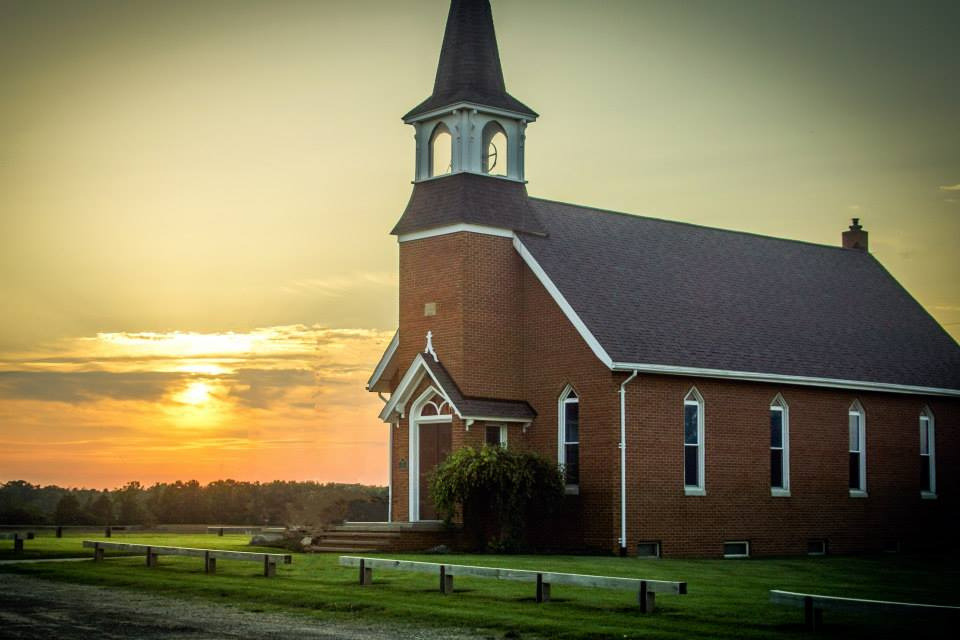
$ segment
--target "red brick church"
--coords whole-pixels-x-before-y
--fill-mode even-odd
[[[855,220],[836,247],[649,218],[531,197],[524,178],[526,130],[538,114],[506,92],[488,0],[452,0],[432,94],[402,118],[416,130],[416,172],[412,196],[392,232],[399,241],[399,329],[366,386],[386,401],[379,418],[391,425],[391,520],[418,523],[437,518],[424,477],[451,449],[486,443],[538,452],[560,462],[567,476],[565,515],[540,532],[551,546],[645,555],[744,556],[913,548],[954,539],[957,506],[960,414],[960,347],[869,252],[867,232]]]

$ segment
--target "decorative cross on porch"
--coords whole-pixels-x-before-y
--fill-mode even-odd
[[[430,354],[433,358],[435,362],[439,362],[438,357],[432,343],[432,331],[428,330],[426,337],[426,346],[424,352]]]

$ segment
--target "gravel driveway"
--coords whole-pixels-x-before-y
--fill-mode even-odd
[[[217,604],[184,600],[134,591],[57,582],[16,574],[0,573],[0,638],[22,639],[109,640],[117,639],[172,640],[191,640],[220,638],[349,640],[376,639],[395,640],[475,640],[495,637],[490,634],[460,630],[427,630],[394,624],[378,625],[353,622],[331,622],[294,614],[256,613]]]

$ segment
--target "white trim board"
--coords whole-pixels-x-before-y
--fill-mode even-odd
[[[409,233],[398,235],[398,243],[401,243],[461,232],[470,232],[485,235],[489,235],[508,238],[515,238],[514,233],[510,230],[491,226],[466,223],[457,223]]]
[[[716,378],[749,381],[847,389],[855,390],[960,397],[960,390],[945,389],[875,382],[811,377],[792,375],[724,370],[691,367],[613,362],[611,370],[621,372],[628,372],[636,370],[645,373]]]
[[[425,375],[429,375],[433,383],[458,417],[463,417],[459,410],[449,397],[446,391],[433,374],[423,359],[423,355],[418,353],[402,378],[396,389],[379,414],[380,419],[385,422],[389,422],[394,411],[399,410],[400,415],[404,416],[404,408],[411,395]]]
[[[438,108],[412,117],[403,121],[408,124],[431,119],[437,116],[448,114],[461,109],[475,110],[497,116],[502,116],[524,121],[526,123],[536,122],[537,116],[500,108],[483,105],[479,103],[464,101],[460,101],[450,105]]]
[[[398,348],[399,340],[399,328],[395,333],[385,352],[383,353],[370,378],[367,383],[366,388],[368,391],[380,381],[380,378],[383,374],[386,367]]]
[[[540,265],[518,237],[514,234],[513,245],[524,261],[561,309],[568,319],[577,330],[595,355],[609,368],[613,369],[613,361],[573,308],[565,298]]]

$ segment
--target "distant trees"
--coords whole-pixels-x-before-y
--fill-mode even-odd
[[[53,517],[53,523],[61,525],[74,525],[85,524],[85,519],[81,509],[80,503],[76,495],[72,493],[64,493],[58,502]]]
[[[195,480],[158,483],[147,488],[135,480],[113,490],[70,489],[54,486],[41,486],[18,480],[0,484],[0,524],[123,525],[152,524],[230,524],[317,525],[339,520],[360,518],[386,520],[387,490],[382,487],[328,483],[276,481],[265,483],[228,480],[216,481],[204,486]]]

